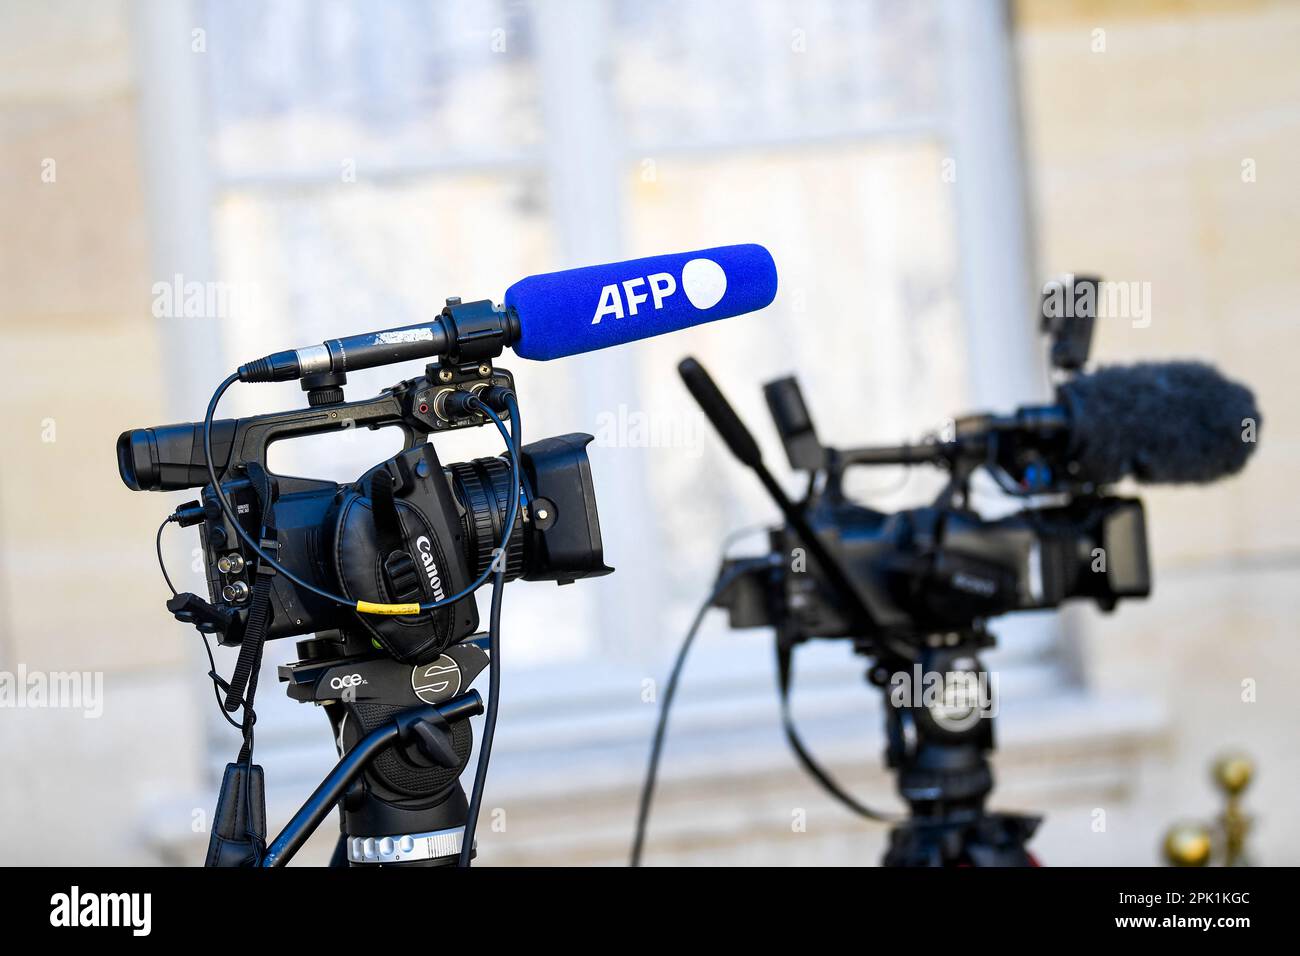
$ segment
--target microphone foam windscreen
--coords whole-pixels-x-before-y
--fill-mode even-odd
[[[1252,391],[1225,378],[1211,366],[1197,362],[1167,362],[1105,367],[1060,385],[1057,396],[1071,415],[1072,454],[1087,479],[1100,483],[1113,483],[1128,475],[1147,483],[1204,483],[1240,471],[1253,450],[1261,421]]]
[[[617,345],[761,309],[773,302],[777,289],[777,274],[771,254],[760,245],[746,243],[531,276],[512,285],[505,294],[505,304],[517,312],[521,337],[514,347],[517,354],[528,359],[547,360]]]

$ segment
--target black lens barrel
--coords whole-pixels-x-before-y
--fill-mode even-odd
[[[465,555],[473,577],[477,578],[489,567],[501,542],[511,498],[511,466],[504,459],[497,457],[452,464],[447,469],[455,495],[465,510],[461,523],[466,536]],[[505,576],[508,581],[518,579],[524,572],[524,516],[522,508],[517,515],[506,552]]]

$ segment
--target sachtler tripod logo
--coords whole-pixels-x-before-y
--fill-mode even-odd
[[[889,701],[894,708],[924,708],[941,729],[956,733],[970,729],[980,720],[997,716],[996,676],[976,667],[960,667],[946,671],[925,671],[919,663],[914,665],[911,672],[901,670],[890,676]]]
[[[412,688],[418,698],[425,703],[434,704],[447,699],[459,692],[462,681],[461,669],[452,658],[444,654],[432,663],[414,667],[412,673]]]

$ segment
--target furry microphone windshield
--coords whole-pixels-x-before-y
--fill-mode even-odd
[[[1129,475],[1144,483],[1206,483],[1239,471],[1254,450],[1261,419],[1252,391],[1225,378],[1214,368],[1201,362],[1167,362],[1105,367],[1062,384],[1058,389],[1058,400],[1068,411],[1071,422],[1071,453],[1085,478],[1100,484],[1113,483]]]

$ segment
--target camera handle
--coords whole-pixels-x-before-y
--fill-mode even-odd
[[[434,433],[489,424],[489,419],[480,413],[453,413],[446,399],[456,392],[476,393],[493,386],[513,391],[513,375],[484,361],[458,367],[446,362],[428,365],[424,376],[403,381],[372,398],[345,403],[339,376],[304,379],[311,407],[247,418],[217,420],[212,423],[213,464],[224,485],[230,473],[254,463],[266,468],[269,445],[285,439],[359,428],[376,429],[396,426],[405,436],[403,450],[408,450]],[[166,444],[161,457],[169,460],[183,443],[183,450],[197,449],[201,457],[202,423],[161,429],[153,441]],[[206,470],[199,459],[198,471],[194,487],[207,483]],[[497,411],[508,422],[508,410]]]

